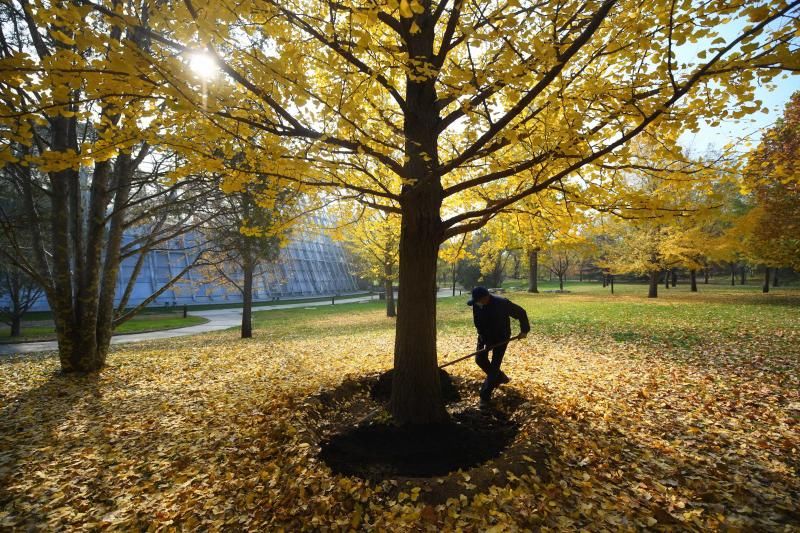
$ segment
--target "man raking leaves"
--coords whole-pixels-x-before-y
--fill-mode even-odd
[[[473,315],[474,323],[478,333],[476,363],[487,374],[480,390],[481,406],[489,406],[492,393],[495,388],[510,381],[506,375],[500,368],[508,343],[511,339],[510,317],[519,320],[521,332],[516,338],[525,338],[530,330],[530,326],[526,311],[521,307],[507,299],[491,294],[486,288],[478,286],[472,290],[472,299],[466,303],[473,307]],[[489,358],[490,348],[492,353],[491,362]]]

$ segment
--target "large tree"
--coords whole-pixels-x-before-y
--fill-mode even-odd
[[[169,126],[169,103],[162,95],[151,64],[141,59],[150,47],[147,34],[148,2],[136,3],[131,27],[111,23],[80,2],[43,2],[23,0],[0,3],[0,153],[2,190],[11,191],[23,207],[14,214],[0,213],[0,230],[5,244],[0,251],[4,259],[28,275],[43,290],[53,314],[63,372],[97,371],[104,365],[113,329],[170,288],[200,257],[197,240],[182,237],[208,218],[198,206],[207,204],[205,196],[220,189],[202,177],[173,174],[185,160],[168,146],[156,146],[161,132]],[[191,259],[141,302],[129,306],[135,282],[149,251],[182,241]],[[124,261],[132,267],[129,284],[118,293],[118,274]],[[170,127],[186,131],[192,129],[182,120]],[[122,2],[112,1],[108,6],[122,10]]]
[[[769,270],[784,267],[800,268],[800,161],[800,92],[796,92],[787,105],[783,116],[775,126],[766,131],[758,147],[749,154],[747,166],[743,175],[744,187],[751,191],[752,209],[738,221],[739,232],[744,238],[744,253],[753,263],[763,265],[765,269],[765,281],[762,291],[769,292]]]
[[[615,186],[596,177],[598,168],[627,165],[626,143],[646,132],[669,144],[683,127],[693,129],[704,116],[742,116],[761,107],[753,98],[753,86],[799,65],[795,48],[798,2],[643,2],[631,0],[566,0],[557,2],[414,0],[378,2],[343,0],[167,0],[151,4],[148,56],[176,99],[170,104],[203,116],[202,132],[224,151],[247,151],[249,163],[230,179],[252,180],[255,167],[307,190],[346,195],[371,207],[401,214],[399,282],[401,301],[414,301],[413,312],[400,312],[397,320],[391,410],[397,422],[424,423],[446,419],[438,381],[436,349],[436,263],[439,244],[456,235],[477,229],[519,200],[552,187],[590,196]],[[200,95],[183,81],[179,56],[207,49],[225,77]],[[90,5],[118,23],[141,31],[138,7],[111,1],[77,0],[74,5]],[[714,29],[734,18],[750,21],[737,33],[720,36]],[[221,158],[193,150],[198,166]],[[698,41],[704,44],[696,56],[689,50]],[[142,57],[141,48],[130,47],[130,53]]]

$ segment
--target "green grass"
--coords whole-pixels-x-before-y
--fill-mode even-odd
[[[793,287],[780,287],[767,294],[752,286],[700,285],[698,293],[691,293],[685,284],[669,289],[659,288],[658,299],[648,299],[646,284],[615,283],[615,295],[598,283],[571,283],[565,287],[569,294],[547,292],[558,288],[557,283],[542,282],[539,287],[540,294],[530,294],[524,291],[509,291],[504,294],[527,309],[534,333],[557,337],[586,336],[620,343],[651,344],[682,348],[696,347],[702,340],[722,336],[745,336],[754,332],[767,333],[784,329],[787,324],[800,324],[800,289]],[[312,308],[263,311],[254,313],[254,326],[275,338],[306,338],[336,336],[346,337],[375,331],[392,332],[395,320],[384,317],[384,302],[369,302]],[[465,303],[468,297],[464,295],[438,299],[438,331],[443,334],[473,335],[471,310]]]
[[[182,314],[176,313],[165,314],[150,313],[141,314],[122,324],[115,330],[115,334],[141,333],[181,328],[205,323],[208,320],[197,316],[189,316],[183,319]],[[42,319],[34,321],[22,321],[22,337],[10,337],[10,328],[6,327],[0,330],[0,343],[10,343],[55,340],[55,331],[51,321]]]

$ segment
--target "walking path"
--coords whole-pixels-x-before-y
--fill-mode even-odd
[[[217,309],[193,312],[189,312],[192,315],[208,319],[206,323],[176,329],[148,332],[125,334],[112,336],[111,344],[127,343],[194,335],[207,332],[218,331],[240,326],[241,322],[242,309]],[[57,341],[42,341],[13,344],[0,344],[0,355],[53,351],[57,350]],[[279,304],[253,307],[253,312],[279,309],[303,308],[333,305],[329,299],[320,301]],[[336,299],[334,304],[355,303],[376,300],[377,296],[366,295],[357,297]],[[451,296],[451,291],[442,289],[437,295],[438,298]]]

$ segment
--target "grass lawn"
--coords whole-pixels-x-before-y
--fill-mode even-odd
[[[698,294],[684,286],[660,291],[658,300],[648,300],[645,285],[616,284],[614,296],[597,284],[568,283],[569,294],[507,294],[527,309],[533,325],[532,335],[509,348],[504,364],[512,389],[526,398],[546,454],[540,471],[505,477],[490,463],[447,476],[463,484],[463,495],[431,505],[419,491],[397,492],[390,481],[379,483],[335,475],[318,459],[313,437],[320,432],[307,397],[336,386],[346,377],[382,371],[392,366],[393,320],[384,317],[381,302],[256,312],[254,339],[240,340],[235,330],[145,343],[114,346],[105,371],[89,377],[60,377],[55,354],[2,357],[0,367],[0,528],[37,529],[289,530],[360,529],[501,531],[587,529],[798,530],[800,513],[800,289],[779,288],[764,296],[755,287],[701,286]],[[472,351],[475,337],[466,296],[439,300],[439,346],[442,362]],[[479,370],[469,361],[448,369],[463,377],[480,378]],[[472,480],[495,476],[498,484],[476,493]],[[533,434],[533,427],[521,426],[517,440]]]
[[[208,320],[197,316],[188,316],[184,319],[180,313],[157,313],[151,312],[138,315],[121,325],[115,330],[115,334],[138,333],[181,328],[204,323]],[[6,327],[0,329],[0,343],[11,343],[50,340],[55,340],[55,333],[52,320],[42,320],[22,321],[22,337],[10,337],[10,329]]]

